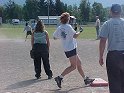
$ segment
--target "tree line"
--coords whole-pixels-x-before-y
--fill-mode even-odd
[[[0,6],[0,16],[3,18],[3,22],[6,22],[6,20],[18,19],[27,21],[31,19],[36,19],[38,15],[39,16],[48,16],[48,6],[49,8],[49,16],[59,16],[64,12],[69,12],[69,13],[77,18],[77,22],[85,22],[83,23],[90,22],[94,22],[95,20],[95,16],[99,16],[101,21],[105,21],[106,19],[110,17],[109,12],[110,7],[104,8],[103,5],[101,3],[95,2],[91,5],[92,4],[88,1],[90,0],[81,0],[81,1],[78,7],[76,4],[72,5],[68,5],[63,3],[62,0],[54,0],[56,1],[50,0],[26,0],[24,5],[23,6],[16,4],[13,0],[9,0],[7,3],[2,6]],[[122,5],[122,9],[124,10],[124,5]],[[123,11],[122,16],[124,16],[124,12]]]

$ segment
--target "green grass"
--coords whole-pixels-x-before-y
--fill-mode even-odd
[[[4,25],[0,26],[0,36],[2,37],[3,36],[7,38],[13,39],[17,38],[15,39],[25,38],[25,34],[27,34],[23,32],[24,26],[25,25],[17,25],[3,24]],[[84,39],[95,39],[96,37],[95,27],[90,27],[84,26],[84,32],[82,32],[80,36],[77,38]],[[53,33],[56,29],[56,26],[47,26],[45,27],[49,34],[49,37],[52,38]]]
[[[95,39],[96,38],[96,34],[95,27],[84,27],[84,32],[82,32],[80,36],[79,37],[79,38],[86,39]]]
[[[25,33],[23,32],[24,26],[20,25],[14,25],[2,24],[4,25],[0,26],[0,36],[5,37],[11,39],[20,38],[24,38],[25,37]]]

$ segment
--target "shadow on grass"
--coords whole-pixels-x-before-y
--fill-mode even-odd
[[[22,81],[9,85],[10,86],[6,86],[8,87],[4,89],[6,90],[9,90],[21,88],[29,86],[35,83],[47,80],[49,79],[31,79],[29,80]]]

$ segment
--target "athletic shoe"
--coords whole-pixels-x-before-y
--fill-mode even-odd
[[[36,77],[36,79],[40,79],[42,77],[38,76],[40,77]]]
[[[53,77],[52,76],[48,76],[48,79],[52,79]]]
[[[87,76],[85,80],[84,78],[84,81],[85,85],[89,85],[93,83],[92,82],[96,79],[91,79],[88,77]]]
[[[59,76],[54,78],[56,82],[58,87],[61,88],[61,86],[62,78],[60,78]]]
[[[36,79],[40,79],[41,77],[41,75],[35,74]]]

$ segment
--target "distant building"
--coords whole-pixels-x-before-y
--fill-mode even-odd
[[[43,23],[47,25],[47,24],[50,24],[50,25],[58,25],[58,24],[61,24],[59,23],[61,21],[59,20],[60,16],[49,16],[49,18],[48,18],[48,16],[38,16],[38,19],[43,21]],[[76,18],[74,16],[70,16],[71,18],[70,18],[70,22],[69,22],[71,25],[74,25],[76,23]],[[49,19],[49,20],[48,20]]]
[[[2,23],[2,17],[0,17],[0,26]]]
[[[38,19],[43,21],[44,24],[56,25],[59,17],[59,16],[49,16],[49,18],[48,18],[48,16],[38,16]],[[49,19],[49,20],[48,20]]]

